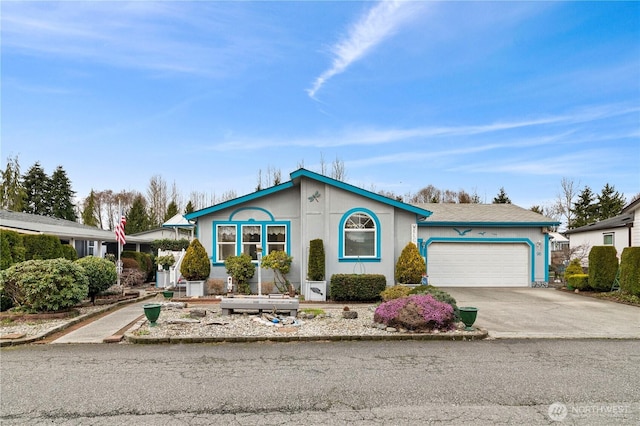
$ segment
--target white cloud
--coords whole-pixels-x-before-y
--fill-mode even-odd
[[[360,59],[385,40],[393,35],[397,28],[415,16],[418,8],[424,6],[419,2],[413,2],[393,0],[394,1],[383,1],[378,3],[348,29],[346,36],[330,48],[334,57],[331,67],[322,73],[313,83],[311,88],[306,91],[312,99],[323,85],[332,77],[345,71],[351,64]]]

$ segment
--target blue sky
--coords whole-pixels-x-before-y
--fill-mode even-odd
[[[366,189],[391,191],[404,196],[432,183],[438,188],[476,192],[489,203],[502,185],[513,202],[525,208],[550,204],[559,192],[561,178],[567,177],[598,192],[608,182],[629,198],[640,191],[640,2],[222,2],[208,1],[186,2],[1,2],[2,42],[2,169],[7,157],[18,155],[23,171],[39,160],[48,173],[62,164],[80,198],[92,189],[145,190],[152,175],[161,175],[170,185],[174,181],[185,197],[192,191],[221,194],[233,189],[239,196],[254,191],[259,169],[281,169],[284,179],[302,163],[308,170],[319,171],[320,160],[344,162],[348,182]]]

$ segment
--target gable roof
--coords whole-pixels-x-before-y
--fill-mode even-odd
[[[0,228],[8,230],[12,230],[21,233],[33,233],[54,235],[62,239],[95,240],[109,242],[116,242],[115,236],[114,232],[89,226],[72,221],[56,218],[20,212],[16,212],[5,210],[0,210]],[[127,235],[127,243],[145,243],[150,241],[146,238]]]
[[[537,213],[512,204],[489,204],[445,203],[421,203],[415,205],[433,212],[433,215],[426,220],[419,223],[420,226],[442,226],[461,225],[511,227],[537,227],[556,226],[561,224],[557,221]]]
[[[590,224],[580,227],[568,230],[564,233],[568,234],[572,234],[597,230],[609,229],[632,226],[634,221],[634,214],[632,210],[614,217]]]
[[[375,193],[317,173],[302,168],[295,171],[290,174],[290,181],[262,190],[202,209],[183,216],[188,220],[190,220],[222,210],[247,202],[255,200],[299,185],[302,178],[314,180],[376,201],[403,210],[416,214],[421,220],[430,216],[431,211],[387,197]]]

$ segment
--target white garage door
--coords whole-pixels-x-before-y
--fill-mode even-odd
[[[525,244],[469,243],[439,243],[435,242],[429,245],[427,255],[429,281],[433,286],[447,287],[528,287],[530,283],[530,273],[529,246]]]

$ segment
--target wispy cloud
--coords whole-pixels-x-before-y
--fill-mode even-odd
[[[207,146],[206,149],[214,151],[251,150],[278,147],[333,148],[348,146],[368,146],[390,144],[409,141],[426,141],[446,138],[491,135],[528,128],[545,131],[547,136],[534,136],[524,139],[510,135],[504,143],[500,143],[498,147],[509,147],[524,146],[518,144],[539,144],[541,140],[547,140],[572,134],[575,130],[572,126],[632,114],[637,114],[640,108],[626,105],[600,105],[560,114],[517,120],[503,120],[484,124],[451,126],[429,126],[403,129],[399,128],[381,128],[365,127],[349,129],[327,135],[295,138],[267,137],[254,138],[233,136],[231,140]],[[590,138],[600,137],[591,134]]]
[[[394,1],[382,1],[374,6],[348,29],[346,36],[330,48],[333,58],[331,67],[322,73],[313,83],[311,88],[307,90],[308,95],[314,99],[316,94],[327,81],[336,75],[342,73],[353,63],[363,57],[386,39],[392,36],[399,27],[410,19],[415,16],[417,9],[424,5],[419,2],[415,2],[392,0]]]

